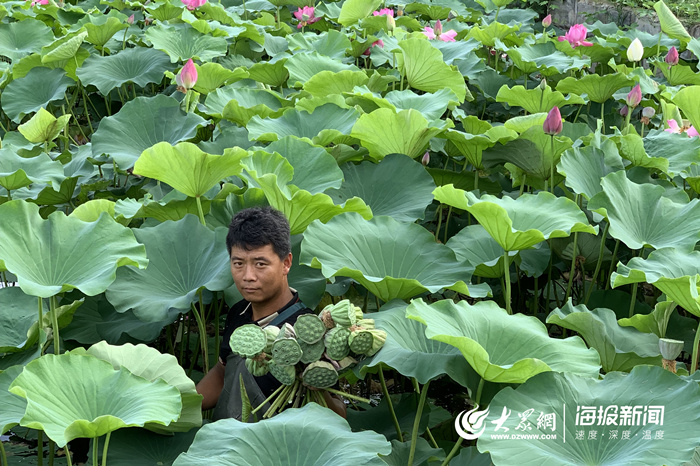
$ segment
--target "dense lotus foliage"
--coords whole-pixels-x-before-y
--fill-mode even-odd
[[[77,438],[89,438],[91,464],[443,464],[700,464],[700,388],[698,384],[700,241],[700,47],[661,0],[653,6],[662,31],[654,35],[598,22],[559,27],[508,0],[356,0],[309,2],[302,0],[16,0],[0,4],[0,424],[2,464],[13,464],[25,444],[46,464],[70,464],[66,444],[78,455]],[[294,262],[289,278],[305,304],[317,311],[346,299],[362,310],[386,339],[380,348],[356,350],[357,364],[339,372],[341,389],[354,396],[346,420],[313,402],[249,424],[230,419],[207,424],[194,383],[217,361],[225,306],[240,299],[231,277],[224,240],[231,217],[243,208],[271,204],[290,220]],[[337,367],[312,367],[333,377],[316,385],[334,384]]]

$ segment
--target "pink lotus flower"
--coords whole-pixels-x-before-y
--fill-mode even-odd
[[[32,0],[31,5],[33,7],[37,5],[47,5],[49,4],[49,0]]]
[[[454,30],[450,30],[443,33],[442,25],[439,19],[435,24],[435,29],[425,25],[423,33],[431,40],[436,39],[446,42],[455,42],[455,38],[458,33]]]
[[[130,25],[134,25],[133,24],[135,20],[135,15],[133,14],[127,18],[126,23]]]
[[[378,46],[382,48],[384,47],[384,42],[380,39],[371,44],[371,45],[368,49],[363,52],[363,55],[369,56],[371,52],[371,48]]]
[[[627,106],[632,109],[639,105],[642,99],[642,94],[641,89],[639,84],[636,84],[628,94],[626,100]]]
[[[677,50],[674,45],[668,52],[665,58],[665,62],[671,66],[678,64],[679,60],[679,55]]]
[[[580,46],[592,46],[593,43],[585,41],[587,34],[587,29],[584,25],[580,24],[576,24],[571,27],[566,35],[557,37],[560,42],[565,40],[569,42],[573,48]]]
[[[686,127],[680,127],[677,122],[673,119],[667,121],[669,128],[664,131],[672,133],[680,134],[684,132],[690,137],[694,137],[699,135],[698,131],[692,126]]]
[[[296,19],[300,21],[297,26],[298,29],[315,22],[321,19],[320,17],[315,17],[315,11],[314,7],[306,6],[302,8],[298,8],[298,10],[293,13]]]
[[[192,11],[206,3],[206,0],[181,0],[185,5],[188,10]]]
[[[543,129],[546,134],[554,136],[560,133],[563,129],[563,124],[559,108],[556,106],[551,109],[546,118],[543,124]]]
[[[549,27],[552,23],[552,18],[551,14],[548,14],[542,21],[542,26],[545,28]]]
[[[197,70],[191,58],[187,62],[176,76],[176,82],[178,86],[178,90],[185,92],[188,90],[193,88],[197,82],[198,76]]]
[[[378,16],[385,15],[389,16],[393,18],[394,16],[394,10],[390,8],[384,8],[373,12],[373,16]]]

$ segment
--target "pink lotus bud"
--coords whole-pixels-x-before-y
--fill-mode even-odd
[[[134,22],[135,18],[134,14],[133,14],[129,16],[126,21],[127,24],[132,25]]]
[[[638,84],[628,93],[626,100],[628,107],[633,108],[639,105],[642,99],[642,95],[640,85]]]
[[[655,109],[652,107],[644,107],[642,111],[642,116],[651,119],[649,118],[653,118],[655,114]]]
[[[668,52],[665,58],[665,62],[671,66],[678,64],[679,60],[679,55],[677,50],[674,45]]]
[[[550,111],[547,116],[543,125],[543,129],[546,134],[551,135],[555,135],[560,134],[563,128],[563,124],[559,108],[555,105]]]
[[[185,91],[193,88],[197,81],[198,77],[197,70],[191,58],[187,62],[183,67],[178,75],[176,75],[176,81],[179,89]]]
[[[626,117],[629,112],[629,109],[627,105],[625,105],[619,110],[619,114],[624,117]]]
[[[548,14],[542,21],[542,23],[543,27],[547,28],[548,27],[552,24],[552,18],[551,14]]]
[[[426,151],[422,158],[422,162],[421,160],[422,165],[426,166],[429,164],[430,160],[430,156],[429,151]]]
[[[434,30],[436,36],[440,36],[441,33],[442,35],[443,28],[442,30],[442,25],[440,21],[441,20],[437,20]]]

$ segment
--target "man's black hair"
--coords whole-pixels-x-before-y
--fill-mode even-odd
[[[287,219],[283,213],[271,207],[253,207],[242,210],[235,215],[230,223],[225,245],[230,255],[233,246],[250,250],[270,244],[275,252],[283,261],[291,251],[290,225]]]

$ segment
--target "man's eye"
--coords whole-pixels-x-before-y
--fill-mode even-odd
[[[266,263],[262,262],[258,262],[256,265],[259,267],[263,267],[266,266]]]

